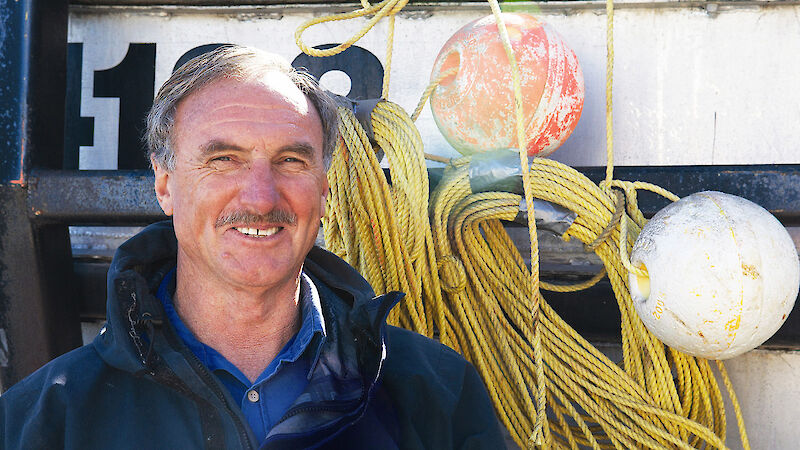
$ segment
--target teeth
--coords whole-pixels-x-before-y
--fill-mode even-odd
[[[251,236],[259,236],[263,237],[270,236],[276,233],[280,230],[280,227],[273,227],[266,229],[261,229],[241,227],[234,228],[243,234]]]

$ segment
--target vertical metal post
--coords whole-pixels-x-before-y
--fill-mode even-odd
[[[63,132],[65,101],[68,5],[66,0],[5,0],[0,6],[0,390],[5,389],[56,356],[80,344],[80,323],[73,293],[71,256],[67,224],[41,223],[28,205],[28,174],[31,168],[59,169],[63,160]]]

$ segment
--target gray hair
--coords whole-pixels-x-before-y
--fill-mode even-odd
[[[155,164],[169,172],[175,169],[174,149],[170,137],[174,124],[176,108],[183,99],[210,83],[224,78],[246,80],[277,72],[286,75],[306,96],[315,108],[321,120],[323,132],[323,160],[327,170],[338,141],[338,116],[335,103],[331,96],[320,87],[316,79],[307,72],[293,68],[287,61],[277,55],[253,48],[233,45],[226,45],[191,59],[175,71],[161,87],[147,116],[145,138],[148,155],[153,157]]]

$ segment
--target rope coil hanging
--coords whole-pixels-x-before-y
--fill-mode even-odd
[[[505,192],[471,192],[468,171],[470,157],[449,160],[443,178],[429,196],[428,175],[422,141],[413,123],[436,85],[451,73],[444,73],[426,89],[412,117],[396,104],[381,100],[370,116],[375,141],[389,160],[393,183],[389,186],[367,135],[349,108],[339,108],[341,140],[328,175],[331,187],[328,208],[330,214],[322,220],[327,247],[360,271],[379,293],[398,289],[407,292],[406,300],[391,312],[390,322],[437,339],[464,355],[480,372],[499,417],[517,444],[523,447],[566,448],[687,448],[706,447],[725,448],[726,420],[721,390],[709,362],[666,347],[644,327],[633,308],[627,285],[627,274],[643,272],[627,259],[631,246],[646,220],[637,205],[637,190],[649,190],[675,201],[677,197],[660,187],[645,183],[614,180],[611,123],[611,94],[613,62],[613,4],[608,1],[607,178],[598,186],[570,167],[548,159],[529,159],[520,151],[525,202],[532,207],[534,197],[573,210],[578,215],[563,237],[577,238],[599,255],[605,269],[584,283],[566,286],[539,281],[537,240],[534,213],[528,213],[531,247],[530,269],[501,223],[515,219],[523,196]],[[539,290],[573,291],[586,288],[606,277],[610,280],[621,314],[622,360],[618,365],[581,336],[551,308]],[[393,18],[406,2],[387,0],[350,13],[315,19],[298,28],[296,39],[303,52],[318,56],[332,55],[352,45],[383,17]],[[312,25],[335,20],[344,20],[374,14],[365,26],[342,45],[325,51],[313,50],[301,42],[302,33]],[[717,362],[717,370],[732,401],[743,446],[749,448],[739,406],[723,363]],[[519,147],[526,148],[520,120],[522,104],[517,81],[515,98]],[[502,35],[504,29],[497,1],[489,0]],[[389,35],[386,62],[391,61],[393,35]],[[516,69],[511,48],[506,45],[513,73]],[[388,91],[388,75],[384,82],[384,99]]]

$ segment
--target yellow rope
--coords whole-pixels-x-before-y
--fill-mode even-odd
[[[614,53],[613,38],[613,25],[614,9],[613,0],[607,0],[606,4],[607,24],[607,36],[606,87],[606,145],[607,155],[606,178],[605,180],[607,184],[611,183],[613,176],[613,104],[612,100],[613,84]]]
[[[367,1],[362,2],[362,8],[348,13],[331,15],[312,19],[301,25],[295,32],[295,40],[299,48],[306,54],[319,57],[335,55],[345,50],[363,37],[378,21],[387,16],[393,16],[403,8],[408,0],[385,0],[377,5],[370,5]],[[321,50],[315,49],[306,45],[302,39],[303,33],[309,28],[318,24],[336,21],[343,21],[366,16],[374,15],[362,28],[343,43],[329,49]]]
[[[543,443],[541,427],[545,421],[546,395],[545,381],[541,343],[540,323],[538,319],[539,278],[538,241],[535,220],[534,204],[530,184],[527,150],[527,139],[525,131],[525,119],[520,77],[517,62],[497,0],[489,1],[508,60],[512,75],[512,83],[514,92],[515,120],[517,140],[524,191],[524,197],[529,209],[528,218],[528,225],[531,257],[530,262],[531,267],[530,280],[532,296],[534,300],[530,312],[529,319],[533,325],[533,353],[536,370],[536,406],[537,416],[534,430],[529,439],[529,443],[539,444]]]
[[[339,109],[341,140],[328,175],[331,187],[327,216],[322,220],[328,248],[357,268],[379,293],[400,289],[409,295],[390,315],[389,321],[437,339],[463,354],[480,372],[498,415],[517,444],[526,448],[535,444],[545,448],[725,448],[726,418],[720,388],[708,362],[668,348],[645,329],[634,309],[628,288],[628,272],[647,277],[646,270],[632,266],[627,255],[646,220],[637,206],[637,190],[648,190],[675,201],[676,195],[649,183],[613,180],[611,97],[613,66],[613,4],[608,2],[607,144],[608,160],[606,179],[598,186],[570,167],[547,159],[528,160],[522,123],[522,105],[516,63],[496,1],[490,1],[509,59],[515,86],[515,111],[526,204],[533,205],[533,197],[560,205],[578,214],[563,238],[577,238],[590,247],[603,262],[604,270],[585,282],[568,286],[539,282],[538,249],[533,210],[529,211],[530,270],[500,222],[513,219],[519,211],[520,195],[501,192],[472,193],[469,182],[469,157],[450,160],[437,187],[430,194],[423,144],[413,123],[436,85],[456,71],[443,74],[429,85],[411,118],[395,103],[380,101],[370,116],[374,139],[389,159],[393,183],[389,187],[366,133],[348,108]],[[569,291],[588,287],[607,277],[612,287],[621,315],[622,360],[616,363],[583,338],[551,308],[539,289]],[[395,0],[372,5],[364,0],[360,11],[312,20],[298,29],[297,42],[304,51],[322,56],[342,51],[365,34],[381,17],[393,17],[406,2]],[[301,44],[302,31],[317,23],[375,14],[362,30],[333,50],[316,51]],[[723,364],[718,362],[719,372],[732,403],[744,448],[749,447],[740,408]],[[392,35],[387,44],[387,68],[391,62]],[[382,93],[388,94],[388,68]]]
[[[391,14],[389,17],[389,22],[387,35],[387,44],[385,66],[383,81],[381,98],[388,98],[390,77],[391,73],[391,64],[392,60],[394,36],[395,22],[395,15]]]
[[[443,72],[435,79],[430,83],[423,93],[419,101],[417,106],[411,116],[412,121],[416,122],[421,112],[433,91],[444,79],[450,76],[455,75],[458,71],[458,67],[454,67]]]

